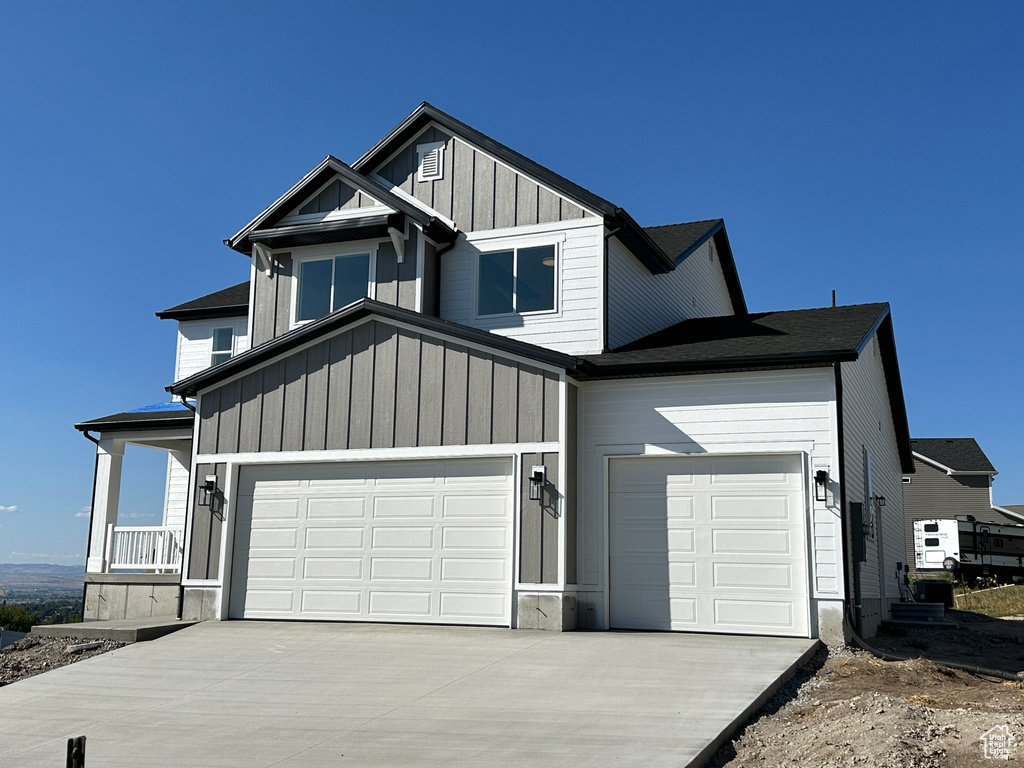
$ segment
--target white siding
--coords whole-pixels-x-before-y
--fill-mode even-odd
[[[872,493],[886,497],[879,528],[884,561],[882,573],[885,586],[885,598],[891,601],[899,598],[899,585],[895,575],[896,563],[905,561],[906,554],[902,496],[902,477],[899,455],[877,336],[869,343],[856,362],[841,364],[842,375],[846,489],[848,502],[864,502],[865,523],[870,512],[869,491],[865,486],[864,451],[870,454]],[[879,541],[877,536],[866,541],[867,561],[860,566],[862,596],[866,599],[878,599],[881,594],[879,572]],[[883,604],[881,617],[865,616],[865,631],[873,634],[875,621],[885,620],[888,609]]]
[[[603,220],[584,219],[576,221],[474,234],[469,238],[460,237],[457,245],[441,256],[441,280],[440,313],[442,318],[569,354],[593,354],[602,352],[602,334],[600,273],[603,254]],[[477,318],[475,314],[476,298],[476,261],[481,249],[494,250],[522,245],[542,244],[559,240],[560,256],[557,280],[557,312],[531,315]]]
[[[178,323],[178,338],[174,380],[178,381],[210,366],[212,350],[213,329],[230,326],[234,329],[233,354],[238,354],[249,349],[248,325],[246,317],[227,317],[223,318],[182,321]]]
[[[653,274],[632,255],[616,238],[611,238],[608,249],[608,327],[609,345],[612,349],[689,318],[721,316],[734,314],[720,261],[712,239],[701,246],[668,274]]]
[[[578,539],[581,609],[593,613],[582,618],[586,626],[604,627],[603,597],[607,581],[605,462],[607,456],[667,453],[710,454],[799,453],[807,457],[805,493],[814,518],[807,521],[810,532],[812,597],[831,600],[842,597],[841,544],[837,488],[830,487],[826,502],[815,502],[810,477],[815,469],[828,469],[833,478],[838,474],[835,470],[835,387],[831,368],[808,370],[659,378],[587,383],[581,385],[581,498]]]
[[[173,453],[168,453],[168,459],[163,520],[163,526],[176,526],[184,530],[189,486],[189,480],[188,455],[177,456]]]

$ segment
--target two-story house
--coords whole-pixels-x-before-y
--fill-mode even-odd
[[[895,563],[904,559],[901,475],[913,469],[889,305],[875,304],[750,314],[722,220],[642,228],[627,212],[425,103],[351,166],[329,156],[225,243],[251,262],[249,282],[160,313],[179,322],[178,371],[169,391],[181,404],[77,424],[99,442],[85,603],[87,619],[174,611],[193,619],[300,619],[471,624],[547,628],[626,628],[803,636],[841,643],[849,626],[871,634],[900,595]],[[117,491],[125,443],[169,451],[166,524],[148,537],[117,525]]]

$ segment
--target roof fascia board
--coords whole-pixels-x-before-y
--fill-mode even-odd
[[[398,197],[422,210],[426,214],[435,217],[447,226],[454,231],[459,231],[454,221],[445,216],[403,190],[399,187],[393,187],[390,191]],[[390,182],[375,173],[366,175],[382,186],[385,186]]]
[[[890,311],[889,305],[886,303],[878,317],[870,327],[856,347],[857,354],[860,355],[878,331],[882,323],[889,317]]]
[[[73,425],[75,429],[84,432],[97,432],[101,434],[119,433],[116,439],[127,439],[121,433],[131,433],[136,435],[137,440],[139,435],[158,436],[162,439],[190,439],[192,435],[192,427],[194,414],[186,411],[184,415],[173,419],[155,420],[147,420],[143,419],[126,421],[92,422],[84,422]]]
[[[168,311],[158,312],[154,314],[158,319],[186,320],[192,320],[211,319],[229,317],[245,317],[248,312],[248,305],[235,305],[233,306],[216,308],[183,310],[178,312]]]
[[[454,338],[463,343],[469,342],[510,355],[517,355],[535,364],[542,363],[563,370],[574,368],[580,362],[577,358],[477,329],[383,304],[369,299],[363,299],[345,308],[302,326],[233,358],[214,368],[203,370],[165,388],[173,394],[190,396],[222,383],[235,376],[294,352],[305,345],[314,343],[335,331],[354,326],[357,321],[377,317],[390,323],[403,322],[413,330]]]
[[[1019,520],[1024,524],[1024,515],[1021,514],[1000,506],[994,505],[993,504],[993,508],[1001,513],[1012,517]]]
[[[943,471],[948,475],[953,476],[985,476],[994,477],[999,471],[963,470],[956,470],[949,467],[917,451],[913,451],[913,456],[918,459],[934,467]]]
[[[915,472],[908,419],[897,354],[892,320],[889,305],[885,304],[880,320],[876,325],[878,331],[870,331],[866,338],[870,338],[873,333],[877,333],[891,414],[903,473],[910,474]],[[858,356],[865,343],[858,349]]]
[[[622,378],[671,375],[675,374],[710,373],[752,368],[769,369],[776,367],[822,367],[837,362],[852,361],[856,359],[854,353],[824,352],[816,354],[800,354],[744,357],[715,361],[695,361],[687,363],[674,362],[658,363],[632,363],[612,365],[596,365],[586,360],[578,369],[578,374],[587,380],[598,380],[608,378]]]
[[[710,239],[719,231],[724,227],[724,220],[720,219],[711,227],[687,249],[674,258],[674,263],[678,266]]]
[[[716,229],[713,235],[714,241],[732,305],[734,314],[739,315],[750,314],[748,310],[727,232],[723,221],[721,227]]]
[[[662,274],[676,270],[677,263],[669,256],[652,240],[647,232],[622,208],[616,208],[615,213],[605,217],[607,222],[622,245],[644,264],[652,274]],[[628,235],[625,239],[622,234]]]

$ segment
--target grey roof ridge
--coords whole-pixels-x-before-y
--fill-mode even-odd
[[[572,370],[578,366],[580,359],[566,354],[435,317],[364,298],[314,321],[294,329],[215,366],[206,369],[165,387],[173,395],[194,396],[198,391],[257,365],[270,361],[289,350],[371,315],[412,325],[423,329],[530,359],[566,370]]]
[[[294,185],[233,236],[224,240],[225,244],[235,250],[240,250],[245,238],[253,232],[304,187],[326,170],[333,170],[350,183],[360,187],[371,196],[379,199],[391,208],[407,215],[419,223],[426,225],[436,222],[445,228],[449,228],[442,217],[429,214],[420,206],[414,205],[394,193],[367,175],[359,173],[335,156],[328,154],[325,158],[306,174]]]
[[[434,121],[457,133],[464,135],[483,150],[520,169],[528,175],[532,176],[561,194],[574,199],[604,216],[609,221],[627,229],[651,255],[653,263],[646,266],[654,272],[659,264],[665,272],[675,270],[675,263],[649,236],[626,210],[616,205],[516,151],[424,101],[351,165],[354,170],[367,175],[374,169],[368,167],[370,162],[392,143],[402,139],[402,134],[408,130],[415,130],[418,120]]]

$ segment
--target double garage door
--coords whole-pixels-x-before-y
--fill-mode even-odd
[[[640,457],[609,460],[609,512],[610,622],[613,627],[626,628],[799,636],[809,636],[809,600],[802,462],[800,456],[752,456],[744,457]]]
[[[360,462],[296,466],[262,466],[242,468],[239,479],[229,614],[235,618],[304,619],[510,625],[513,484],[511,459],[489,458],[442,461]]]

